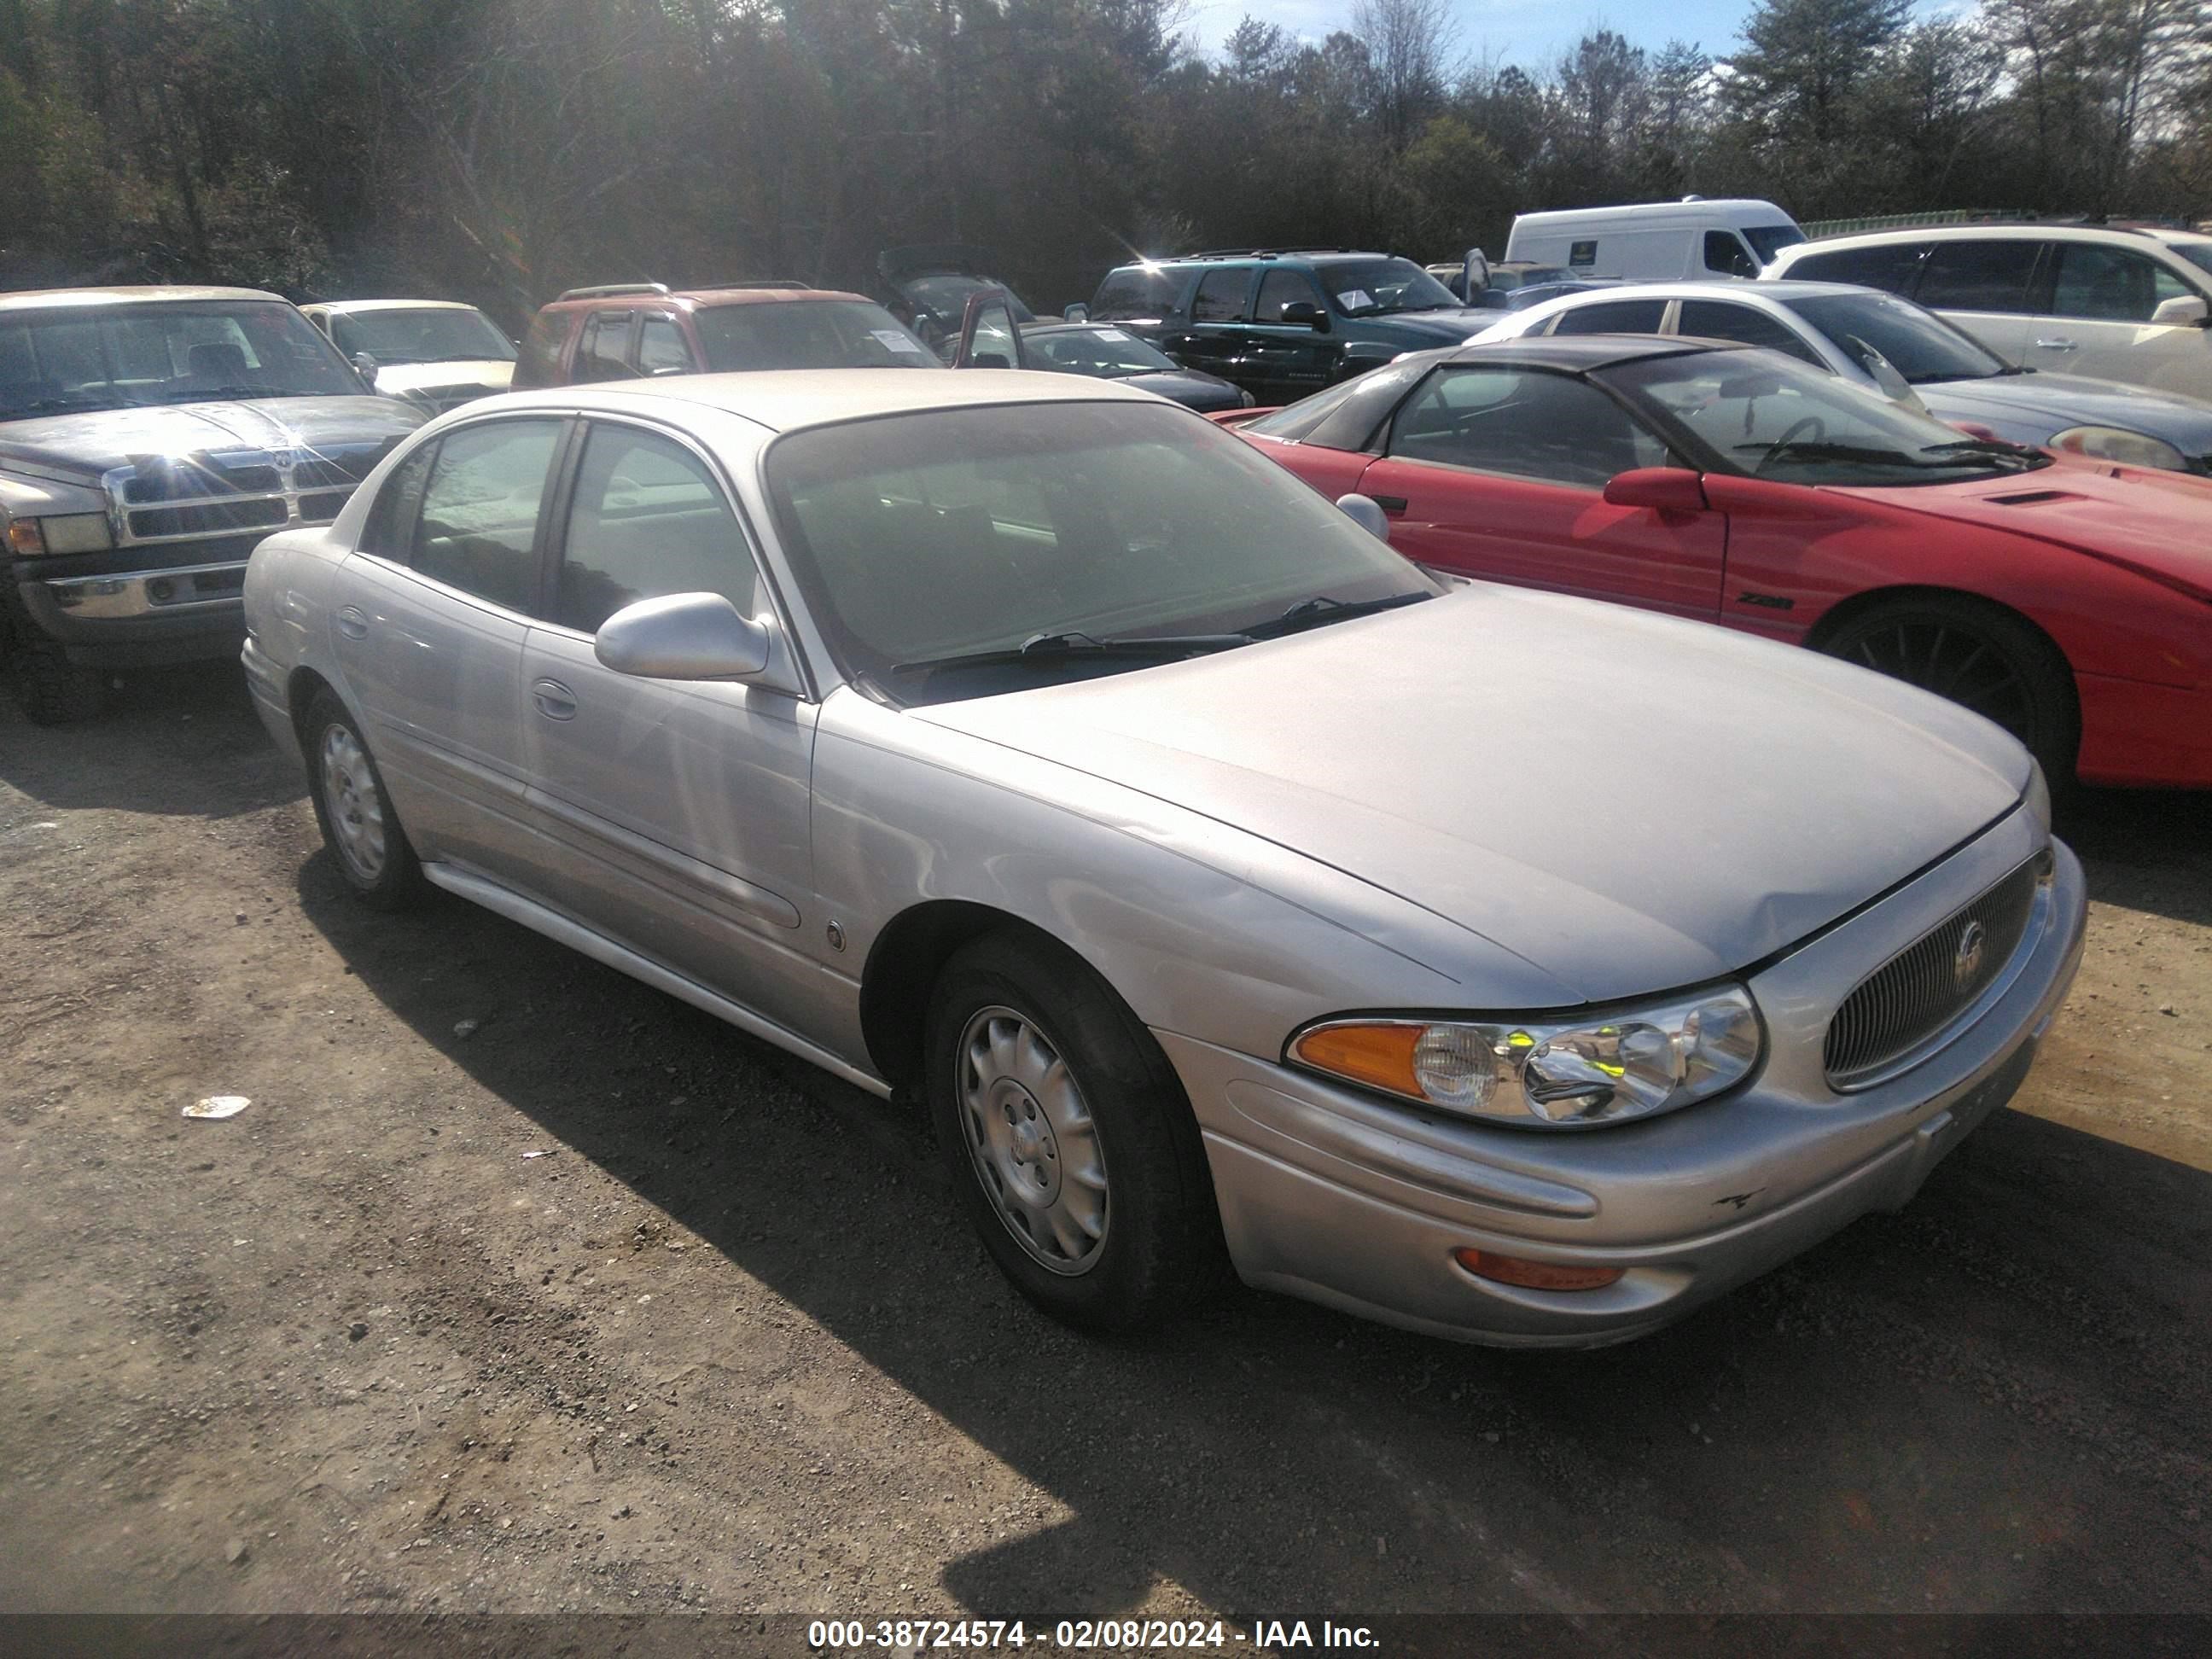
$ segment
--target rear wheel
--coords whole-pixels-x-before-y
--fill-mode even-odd
[[[380,775],[350,714],[327,690],[316,695],[303,725],[311,795],[322,834],[347,884],[363,902],[380,909],[398,909],[418,901],[428,889],[416,854],[404,831]]]
[[[1217,1215],[1194,1119],[1176,1077],[1149,1032],[1095,973],[1048,944],[1015,935],[991,935],[963,949],[946,967],[933,992],[927,1032],[927,1093],[939,1144],[971,1220],[996,1264],[1033,1303],[1062,1322],[1092,1330],[1127,1331],[1154,1322],[1191,1294],[1216,1283],[1223,1256]]]
[[[1850,618],[1820,642],[1820,650],[1929,690],[1988,718],[2016,736],[2034,755],[2054,787],[2063,787],[2073,775],[2080,738],[2079,710],[2070,667],[2056,646],[2033,624],[2001,607],[1961,596],[1926,595],[1875,605]]]

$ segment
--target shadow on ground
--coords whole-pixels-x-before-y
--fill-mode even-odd
[[[2212,1567],[2200,1510],[2212,1479],[2203,1426],[2212,1402],[2212,1176],[2089,1135],[2007,1111],[1966,1144],[1903,1214],[1869,1218],[1795,1264],[1658,1337],[1593,1354],[1508,1354],[1448,1346],[1244,1291],[1146,1342],[1098,1343],[1036,1316],[999,1279],[960,1220],[921,1127],[901,1113],[530,933],[451,899],[397,919],[356,908],[321,853],[301,867],[301,903],[362,981],[421,1037],[578,1154],[604,1167],[1074,1512],[1065,1524],[947,1563],[944,1585],[978,1614],[1030,1607],[1100,1614],[1133,1607],[1164,1576],[1213,1606],[1536,1612],[1581,1608],[2212,1607]],[[452,1034],[458,1012],[485,1020],[471,1041]],[[447,988],[459,982],[478,1000],[458,1011]]]

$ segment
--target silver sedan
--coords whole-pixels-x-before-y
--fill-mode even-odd
[[[1134,1327],[1206,1285],[1224,1257],[1244,1279],[1433,1334],[1505,1345],[1596,1345],[1648,1331],[1916,1190],[1934,1164],[2017,1088],[2079,959],[2085,890],[2027,755],[1995,726],[1891,679],[1707,627],[1516,588],[1439,586],[1304,486],[1200,417],[1146,394],[1072,376],[834,372],[574,387],[470,404],[396,449],[331,526],[274,536],[251,559],[245,665],[268,729],[301,757],[338,872],[372,906],[401,905],[432,885],[473,900],[933,1118],[964,1205],[1000,1267],[1049,1313],[1097,1329]]]

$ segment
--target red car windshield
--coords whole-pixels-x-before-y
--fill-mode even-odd
[[[1687,352],[1626,363],[1601,372],[1602,377],[1687,437],[1723,470],[1784,482],[1815,485],[1887,486],[1953,483],[2048,466],[2051,459],[2033,450],[1995,440],[1975,439],[1827,374],[1765,350]]]

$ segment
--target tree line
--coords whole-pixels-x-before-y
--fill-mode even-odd
[[[864,288],[884,246],[959,240],[994,247],[1005,276],[1041,307],[1086,297],[1106,267],[1130,257],[1228,245],[1373,246],[1438,259],[1479,244],[1498,255],[1516,211],[1701,194],[1767,196],[1804,221],[1953,209],[2192,219],[2212,212],[2212,0],[1990,0],[1942,21],[1914,21],[1911,0],[1760,0],[1736,41],[1641,46],[1601,27],[1550,63],[1500,63],[1456,39],[1445,0],[1353,0],[1341,30],[1313,42],[1247,16],[1218,53],[1200,54],[1181,32],[1180,0],[0,0],[0,288],[162,279],[249,283],[296,296],[429,293],[474,299],[511,325],[566,284],[651,278],[690,283],[772,276]]]

